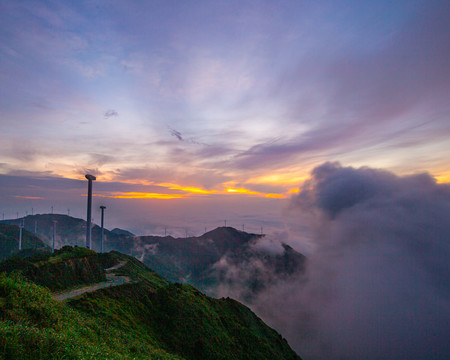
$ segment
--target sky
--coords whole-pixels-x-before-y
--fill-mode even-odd
[[[120,227],[141,235],[194,236],[224,224],[286,242],[309,257],[305,273],[289,282],[275,284],[249,305],[270,325],[278,329],[304,358],[396,358],[439,359],[450,353],[447,342],[450,295],[448,286],[450,187],[450,1],[439,0],[191,1],[24,1],[0,0],[0,216],[5,219],[52,211],[86,219],[87,173],[95,175],[93,218],[98,224],[101,204],[106,206],[105,227]]]
[[[450,3],[446,1],[146,1],[0,1],[0,210],[5,218],[52,211],[85,217],[87,183],[83,176],[88,172],[98,177],[94,185],[94,221],[99,218],[98,205],[107,205],[107,227],[121,226],[140,234],[160,233],[169,226],[175,232],[197,234],[225,223],[254,232],[282,230],[284,209],[317,165],[338,161],[345,166],[384,169],[400,176],[427,172],[440,183],[450,182]]]

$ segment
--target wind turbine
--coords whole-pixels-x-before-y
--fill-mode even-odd
[[[104,211],[106,208],[106,206],[102,206],[104,205],[100,206],[101,212],[101,248],[100,252],[103,253],[103,249],[104,233]]]
[[[87,217],[86,238],[86,247],[90,249],[91,247],[91,226],[92,194],[92,181],[96,181],[96,177],[92,175],[88,174],[84,175],[88,181],[88,189],[87,210]]]
[[[22,248],[22,236],[24,224],[23,223],[23,219],[22,221],[19,225],[19,250],[23,249]]]

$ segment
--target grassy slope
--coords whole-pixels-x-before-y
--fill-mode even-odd
[[[11,225],[0,223],[0,261],[18,253],[19,233],[19,226]],[[22,249],[34,249],[38,248],[40,249],[44,249],[48,248],[41,240],[32,233],[23,228],[22,241]]]
[[[86,248],[82,247],[65,247],[52,253],[43,253],[28,257],[13,257],[6,260],[0,264],[0,271],[8,273],[14,271],[22,273],[24,277],[39,285],[45,286],[52,290],[61,290],[79,285],[89,284],[106,280],[102,263],[97,253]]]
[[[146,359],[180,359],[147,342],[143,342],[132,333],[123,331],[99,318],[89,317],[82,312],[71,309],[67,304],[54,301],[47,289],[28,282],[18,274],[5,275],[0,274],[0,358],[9,359]]]
[[[207,297],[189,285],[171,284],[135,259],[118,253],[100,254],[99,259],[106,267],[121,261],[128,262],[116,272],[128,276],[139,282],[96,291],[66,302],[59,303],[53,300],[49,291],[27,281],[18,274],[0,274],[0,355],[13,359],[155,359],[299,359],[278,333],[268,327],[247,308],[234,300],[226,299],[217,300]]]

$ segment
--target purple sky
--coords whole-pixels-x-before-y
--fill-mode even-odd
[[[49,212],[52,204],[57,212],[85,217],[86,172],[97,175],[95,205],[107,204],[111,227],[123,226],[139,233],[160,232],[166,226],[189,228],[194,236],[227,220],[236,228],[245,222],[249,231],[259,232],[260,226],[275,230],[281,226],[281,212],[291,192],[299,187],[313,168],[327,161],[339,161],[346,166],[383,168],[400,175],[427,172],[442,182],[450,182],[450,2],[444,1],[154,1],[0,1],[0,210],[7,218],[32,212]]]

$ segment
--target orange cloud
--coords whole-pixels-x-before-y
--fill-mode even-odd
[[[299,184],[303,182],[309,178],[309,174],[305,174],[300,176],[294,176],[290,173],[282,173],[278,174],[264,175],[257,177],[248,179],[245,183],[262,184],[269,184],[280,185],[285,186],[295,184]]]
[[[443,175],[435,176],[436,179],[438,183],[450,183],[450,174],[447,174]]]
[[[132,192],[128,192],[126,193],[113,193],[112,195],[106,196],[105,197],[117,198],[128,199],[177,199],[186,198],[187,194],[170,194],[152,193]]]
[[[268,198],[278,198],[280,199],[285,198],[287,197],[283,194],[272,193],[268,193],[268,194],[263,195]]]
[[[156,185],[165,187],[172,190],[179,190],[184,191],[188,193],[201,194],[212,194],[217,193],[217,191],[211,190],[206,190],[201,188],[193,187],[186,187],[175,184],[169,183],[158,183]]]
[[[26,199],[43,199],[45,198],[39,197],[26,196],[14,195],[13,197],[17,198]]]
[[[252,195],[263,195],[262,193],[249,190],[241,188],[237,189],[233,188],[228,188],[227,187],[226,192],[231,193],[245,194]]]
[[[190,197],[209,195],[213,195],[215,194],[220,195],[235,194],[280,199],[286,198],[286,194],[280,193],[265,193],[251,190],[239,187],[233,187],[234,183],[233,181],[223,185],[229,185],[223,190],[208,190],[197,187],[186,186],[170,183],[154,183],[150,184],[164,188],[176,191],[176,193],[170,193],[170,191],[161,193],[153,192],[106,192],[94,194],[92,196],[101,197],[131,199],[182,199]],[[87,196],[86,194],[82,194],[82,196]],[[131,183],[136,185],[136,182]]]
[[[264,193],[253,191],[247,189],[241,188],[227,188],[226,192],[228,193],[232,193],[249,195],[253,195],[261,197],[274,198],[283,198],[287,197],[283,194],[271,193]]]

